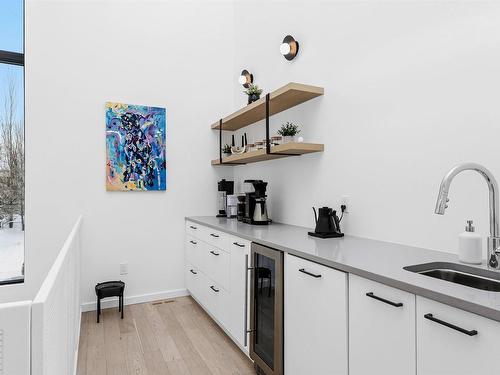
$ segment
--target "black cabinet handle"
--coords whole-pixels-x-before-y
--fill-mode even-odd
[[[221,254],[219,253],[214,252],[216,251],[211,251],[209,252],[215,256],[219,256]]]
[[[213,233],[209,234],[213,237],[217,238],[220,236],[218,235]]]
[[[195,275],[198,273],[196,272],[192,269],[191,268],[190,272]]]
[[[190,240],[190,243],[195,245],[198,243],[192,240]]]
[[[239,247],[245,247],[245,245],[241,244],[240,244],[237,242],[233,242],[233,244]]]
[[[368,292],[370,293],[366,293],[366,297],[367,296],[374,299],[388,304],[395,307],[402,307],[403,305],[403,303],[398,303],[390,301],[381,297],[376,296],[373,292]]]
[[[209,287],[215,292],[218,293],[219,291],[219,289],[215,288],[213,285]]]
[[[445,326],[452,329],[460,332],[469,336],[474,336],[478,334],[479,333],[475,330],[467,330],[452,324],[439,319],[434,317],[433,314],[429,313],[424,315],[424,318]]]
[[[321,278],[322,275],[320,274],[314,274],[307,271],[303,268],[298,270],[300,271],[298,272],[301,272],[308,275],[313,277],[316,278]]]
[[[195,226],[190,226],[190,228],[195,230],[198,228]]]

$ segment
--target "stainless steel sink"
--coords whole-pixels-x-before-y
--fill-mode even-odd
[[[492,271],[485,269],[468,266],[460,264],[445,262],[433,262],[431,263],[421,264],[403,267],[405,270],[421,274],[427,276],[455,283],[482,290],[496,292],[500,292],[500,272]]]

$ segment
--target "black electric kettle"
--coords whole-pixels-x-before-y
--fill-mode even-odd
[[[314,232],[308,232],[309,235],[322,238],[331,238],[340,237],[344,236],[340,229],[340,221],[336,213],[336,211],[331,208],[327,207],[323,207],[319,208],[318,213],[314,207],[313,208],[316,226]]]

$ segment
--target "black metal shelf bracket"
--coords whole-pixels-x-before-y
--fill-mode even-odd
[[[294,156],[300,156],[299,154],[295,154],[275,152],[271,152],[270,127],[270,93],[267,93],[265,99],[265,113],[266,135],[266,154],[271,155]],[[223,121],[221,118],[219,121],[219,162],[221,166],[222,164],[229,165],[243,165],[247,163],[227,162],[223,162],[222,149],[222,141]]]
[[[266,102],[265,100],[266,106],[265,105],[266,115],[266,154],[271,155],[295,156],[300,156],[297,154],[282,153],[276,152],[271,152],[271,148],[270,131],[269,127],[270,109],[270,95],[268,92],[266,95]]]
[[[266,96],[265,106],[266,116],[266,154],[270,154],[270,138],[269,119],[270,109],[269,111],[270,101],[270,93],[267,93]]]
[[[228,162],[223,162],[222,151],[222,134],[223,128],[222,130],[223,125],[223,121],[221,118],[219,121],[219,162],[222,166],[222,164],[229,165],[243,165],[247,163]]]
[[[220,164],[223,164],[222,157],[222,117],[219,121],[219,160]]]

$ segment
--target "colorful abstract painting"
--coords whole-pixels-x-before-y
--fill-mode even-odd
[[[166,109],[162,108],[106,102],[106,146],[107,150],[106,173],[106,186],[108,191],[137,191],[166,190],[166,162],[165,158],[166,148]]]

